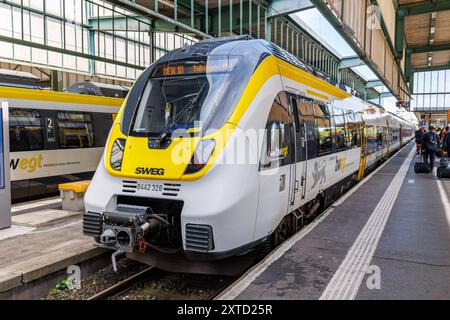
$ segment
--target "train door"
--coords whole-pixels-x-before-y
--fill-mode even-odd
[[[306,158],[307,153],[306,132],[306,124],[301,115],[298,108],[297,101],[296,97],[291,97],[291,104],[294,112],[295,120],[295,142],[296,146],[295,163],[295,179],[293,182],[293,198],[291,203],[292,209],[291,211],[299,207],[301,202],[305,198],[306,186],[307,163]]]
[[[399,124],[399,135],[398,133],[399,148],[400,150],[403,146],[403,141],[402,136],[403,138],[402,130],[403,132],[402,128],[402,124]]]
[[[289,198],[291,193],[292,179],[292,166],[295,162],[294,131],[294,118],[290,110],[289,101],[286,93],[280,92],[273,103],[265,127],[265,133],[261,152],[259,168],[259,192],[258,219],[256,229],[256,233],[266,233],[272,230],[288,212],[290,203]]]
[[[358,178],[359,181],[363,179],[366,166],[367,152],[367,134],[365,122],[361,119],[362,121],[358,122],[360,123],[360,142],[361,148],[360,161],[360,165],[359,169]]]

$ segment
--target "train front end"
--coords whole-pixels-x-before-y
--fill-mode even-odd
[[[216,260],[244,252],[253,241],[253,231],[257,212],[258,192],[257,164],[227,165],[225,159],[231,141],[236,138],[236,130],[242,116],[242,101],[256,68],[267,53],[263,45],[255,40],[242,41],[234,38],[230,41],[206,41],[171,52],[146,69],[135,83],[113,125],[103,157],[85,197],[86,212],[83,219],[83,234],[94,237],[99,246],[115,249],[131,256],[182,255],[192,260]]]

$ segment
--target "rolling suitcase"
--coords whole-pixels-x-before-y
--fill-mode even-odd
[[[430,173],[431,171],[431,167],[429,164],[425,163],[422,156],[422,151],[416,159],[416,161],[414,165],[414,170],[416,174],[421,173]]]
[[[437,169],[437,177],[440,178],[450,178],[450,162],[449,158],[445,157],[447,158],[443,158],[440,160],[440,164],[439,167]]]

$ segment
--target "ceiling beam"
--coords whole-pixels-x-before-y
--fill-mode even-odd
[[[342,58],[339,64],[339,68],[340,70],[359,66],[366,64],[357,56],[351,56],[353,57],[348,57]]]
[[[398,11],[397,11],[399,15],[404,16],[409,16],[440,11],[446,10],[450,10],[450,1],[446,0],[436,0],[430,3],[416,4],[400,5]]]
[[[268,17],[273,17],[283,15],[287,15],[305,10],[310,9],[315,7],[310,0],[272,0],[269,8],[268,9]]]
[[[159,19],[192,33],[193,34],[200,38],[211,38],[211,36],[206,33],[199,30],[174,19],[166,16],[165,15],[155,11],[131,1],[127,0],[107,0],[109,2],[126,9],[138,14],[139,15],[149,16],[153,20]]]
[[[444,44],[439,44],[429,45],[414,47],[410,47],[411,53],[424,53],[436,51],[450,50],[450,43],[442,43]]]
[[[367,81],[367,82],[365,87],[368,88],[372,88],[382,86],[384,86],[383,82],[379,80],[371,80]]]
[[[381,99],[389,97],[391,97],[394,95],[390,92],[382,92],[384,93],[380,93],[379,98]]]
[[[74,56],[92,60],[103,62],[135,69],[141,70],[145,69],[145,67],[117,60],[106,58],[101,57],[93,54],[89,54],[83,53],[77,51],[65,49],[58,47],[46,45],[40,43],[32,42],[25,40],[0,35],[0,41],[38,49],[45,50]]]
[[[411,71],[414,72],[434,71],[441,70],[450,70],[450,60],[448,64],[440,65],[435,65],[423,67],[416,68],[412,68]]]

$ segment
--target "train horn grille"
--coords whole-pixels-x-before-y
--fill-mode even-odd
[[[163,195],[168,196],[178,196],[178,194],[181,189],[181,184],[164,183],[163,186]]]
[[[212,227],[208,225],[191,224],[187,224],[185,231],[185,237],[186,249],[188,250],[200,252],[207,252],[214,249],[213,236]]]
[[[102,229],[102,217],[100,213],[97,213],[88,211],[84,214],[83,215],[83,234],[89,236],[100,236]]]
[[[135,181],[123,180],[123,186],[122,191],[125,193],[135,193],[136,191],[137,186],[137,182]]]

